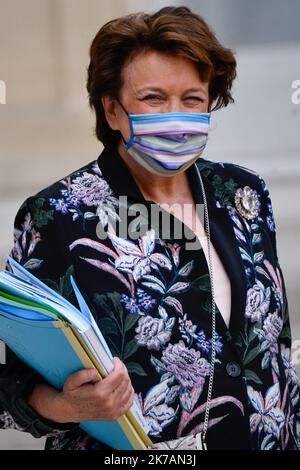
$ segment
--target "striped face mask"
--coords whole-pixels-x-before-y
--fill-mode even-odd
[[[131,134],[128,142],[122,137],[125,144],[125,148],[136,161],[150,172],[162,176],[170,176],[183,171],[193,164],[201,155],[207,143],[210,120],[210,113],[173,112],[167,113],[141,114],[129,114],[121,103],[119,102],[129,119]]]

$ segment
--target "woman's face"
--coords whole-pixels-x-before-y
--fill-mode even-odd
[[[127,112],[133,114],[176,112],[209,112],[209,95],[208,91],[209,83],[201,80],[196,64],[189,60],[178,56],[164,54],[153,50],[150,50],[139,54],[126,64],[123,69],[123,85],[120,91],[120,100]],[[117,101],[105,96],[102,100],[109,125],[112,129],[120,131],[127,142],[130,135],[129,121],[125,112]]]

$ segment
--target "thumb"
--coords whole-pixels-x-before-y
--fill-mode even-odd
[[[90,382],[96,379],[98,375],[96,369],[83,369],[69,376],[64,385],[64,389],[69,391],[74,390],[80,387],[85,384]]]

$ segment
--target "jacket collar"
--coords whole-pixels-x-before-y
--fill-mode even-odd
[[[116,149],[116,148],[105,147],[97,160],[98,165],[105,179],[114,192],[118,196],[127,196],[130,198],[145,202],[145,199],[134,179],[128,167]],[[197,172],[194,164],[186,170],[194,194],[195,200],[198,204],[203,204],[203,198],[201,188],[199,184]],[[204,186],[208,186],[205,190],[208,205],[213,207],[217,204],[213,197],[213,189],[211,184],[209,181],[205,182],[203,177]]]
[[[212,183],[208,178],[201,174],[208,206],[210,226],[211,240],[223,264],[231,283],[231,312],[229,328],[228,330],[222,316],[218,322],[223,330],[223,334],[234,339],[239,333],[243,327],[247,293],[245,269],[240,253],[232,222],[227,208],[217,206],[217,201],[214,196],[214,189]],[[145,199],[126,164],[116,149],[105,147],[97,161],[99,167],[106,181],[117,196],[127,196],[131,199],[146,203]],[[186,170],[196,203],[203,204],[203,197],[196,169],[194,164]]]
[[[104,149],[98,158],[97,162],[102,174],[115,194],[118,196],[127,196],[131,199],[143,201],[145,200],[128,167],[115,148],[105,147]]]

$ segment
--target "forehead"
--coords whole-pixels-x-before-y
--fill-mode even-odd
[[[134,91],[138,91],[145,88],[161,88],[172,91],[181,90],[184,88],[201,88],[206,92],[208,88],[208,82],[202,81],[196,63],[184,57],[152,50],[148,50],[135,54],[124,66],[122,72],[122,77],[123,87]]]

